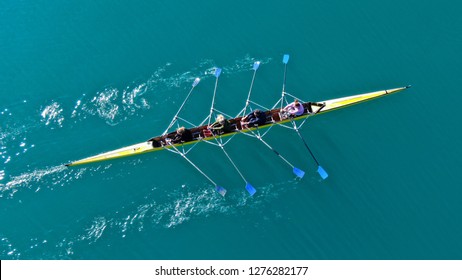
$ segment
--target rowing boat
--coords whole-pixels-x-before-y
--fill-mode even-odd
[[[138,155],[151,152],[159,151],[173,147],[170,145],[155,147],[152,145],[152,141],[147,140],[143,142],[93,156],[89,157],[66,164],[66,166],[74,166],[110,160],[125,157]],[[378,91],[350,96],[341,98],[333,99],[317,102],[315,103],[326,103],[325,107],[315,114],[304,114],[293,119],[298,120],[344,108],[349,106],[368,101],[387,95],[393,94],[409,88],[409,86],[391,89]],[[179,147],[181,146],[194,144],[200,141],[206,140],[210,140],[215,137],[219,137],[216,135],[211,135],[207,137],[203,132],[206,128],[206,126],[191,128],[191,130],[196,139],[189,142],[174,144],[172,145]],[[268,121],[265,125],[259,126],[260,129],[275,125],[279,123],[285,123],[291,121],[287,119],[277,122],[273,119]],[[228,137],[241,132],[242,130],[238,130],[219,136],[221,137]],[[239,117],[234,119],[230,120],[231,123],[239,121]],[[172,132],[167,135],[171,137],[176,133]],[[257,128],[253,127],[251,128],[247,128],[247,130],[253,130]],[[308,103],[303,103],[304,107],[308,107]],[[161,136],[151,138],[152,139],[161,138]],[[265,113],[269,114],[270,110]]]
[[[217,192],[224,196],[226,192],[224,188],[215,183],[211,178],[186,156],[197,144],[203,142],[220,147],[224,153],[246,184],[245,188],[252,196],[257,191],[244,176],[225,149],[225,145],[236,135],[241,134],[253,137],[260,141],[291,167],[293,172],[298,178],[302,178],[305,172],[291,163],[271,146],[263,138],[270,129],[275,126],[280,126],[295,130],[319,168],[317,170],[322,179],[326,179],[329,175],[321,166],[299,130],[310,117],[340,109],[402,91],[411,86],[401,87],[315,102],[306,102],[286,92],[286,71],[289,55],[285,54],[283,58],[284,68],[284,75],[281,99],[271,108],[267,108],[251,100],[251,94],[257,70],[260,65],[259,61],[254,62],[253,67],[254,72],[245,106],[235,117],[217,110],[214,105],[218,82],[221,72],[221,68],[216,68],[214,73],[216,80],[210,113],[202,123],[189,129],[193,138],[185,142],[176,143],[171,141],[177,133],[172,128],[176,123],[179,128],[179,121],[184,121],[189,124],[193,124],[179,116],[187,100],[200,81],[197,77],[193,83],[190,91],[169,125],[162,135],[153,137],[146,141],[68,163],[66,166],[75,166],[99,162],[164,150],[172,152],[181,156],[214,185]],[[252,105],[263,108],[266,118],[266,123],[250,127],[242,121],[247,112],[253,112]],[[210,129],[211,119],[218,113],[227,115],[231,130],[221,134],[214,134]],[[296,116],[284,114],[284,105],[290,103],[286,100],[288,96],[300,100],[304,108],[303,114]]]

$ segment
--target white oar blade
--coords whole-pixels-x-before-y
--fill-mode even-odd
[[[259,67],[261,62],[259,61],[255,61],[257,62],[254,62],[253,66],[253,70],[255,70],[256,71]]]
[[[319,165],[317,171],[323,180],[324,180],[328,177],[328,173],[320,166]]]
[[[200,82],[200,78],[196,78],[193,83],[192,86],[193,87],[198,86],[196,85]]]
[[[225,196],[226,192],[227,192],[225,188],[224,190],[224,188],[220,186],[216,186],[215,190],[220,194],[220,195]]]
[[[303,178],[303,177],[305,174],[306,173],[302,170],[295,167],[293,168],[293,172],[297,177],[302,178]]]
[[[283,59],[283,63],[286,64],[288,63],[289,59],[289,54],[284,54]]]
[[[256,193],[256,189],[249,183],[248,184],[247,182],[245,187],[248,192],[250,196],[252,196]]]
[[[214,76],[218,78],[220,75],[222,71],[222,69],[220,68],[216,68],[215,71]]]

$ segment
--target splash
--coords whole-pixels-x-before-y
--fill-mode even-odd
[[[167,73],[168,68],[172,66],[172,63],[167,63],[166,65],[159,68],[153,73],[146,83],[148,90],[152,92],[159,93],[169,91],[175,88],[180,88],[186,84],[189,86],[196,77],[200,75],[202,71],[199,69],[209,64],[211,60],[204,60],[199,64],[199,68],[193,68],[181,73],[177,73],[169,75]]]
[[[183,223],[189,221],[192,217],[199,216],[207,216],[211,213],[224,213],[229,210],[230,205],[226,206],[223,200],[217,200],[217,198],[210,189],[205,189],[198,192],[192,192],[182,193],[178,199],[164,206],[163,213],[166,217],[163,227],[170,228],[183,224]]]
[[[112,88],[107,88],[102,91],[97,93],[95,97],[93,97],[88,107],[89,108],[88,112],[95,114],[96,113],[100,118],[105,119],[107,123],[111,125],[115,125],[118,123],[116,117],[118,114],[119,105],[117,105],[118,89]]]
[[[88,114],[97,116],[104,120],[109,125],[114,126],[134,115],[140,110],[146,110],[150,108],[148,101],[144,98],[140,97],[147,91],[146,83],[138,84],[133,88],[128,87],[121,91],[116,88],[110,87],[96,93],[89,103],[84,103],[81,107],[82,110]],[[71,117],[75,117],[82,102],[81,100],[78,100]]]
[[[76,105],[75,105],[73,110],[71,114],[71,118],[75,118],[78,114],[79,107],[80,107],[82,103],[82,99],[86,96],[85,95],[84,93],[80,99],[76,101]]]
[[[99,238],[102,234],[95,234],[109,229],[119,231],[123,238],[132,231],[143,231],[148,224],[156,228],[162,228],[167,229],[179,226],[195,218],[204,217],[216,214],[230,214],[235,213],[236,209],[247,205],[249,197],[245,191],[240,192],[236,192],[234,196],[228,196],[226,200],[219,196],[209,185],[199,189],[191,190],[185,185],[183,188],[178,188],[167,196],[175,198],[162,203],[154,201],[150,201],[146,203],[142,203],[137,206],[132,211],[124,212],[121,217],[106,218],[98,217],[86,232],[84,239],[90,239]],[[151,199],[147,196],[147,200]],[[255,200],[251,202],[254,204]]]
[[[0,111],[0,115],[8,116],[12,116],[12,113],[9,111],[10,110],[6,108],[2,111]]]
[[[142,96],[147,90],[147,86],[145,82],[141,84],[132,89],[131,90],[128,86],[123,92],[122,97],[122,103],[125,105],[124,110],[127,110],[133,113],[138,109],[149,109],[149,105],[145,99],[141,98],[139,102],[137,102],[138,97]]]
[[[249,197],[245,191],[235,192],[224,199],[208,185],[198,188],[185,185],[178,187],[173,191],[166,192],[168,198],[173,196],[174,199],[159,203],[155,201],[159,194],[155,188],[145,197],[146,202],[131,201],[125,206],[115,212],[97,216],[82,224],[80,233],[65,231],[65,237],[58,240],[50,240],[49,235],[30,239],[30,246],[25,250],[18,250],[6,239],[2,239],[2,250],[7,259],[27,258],[28,255],[35,256],[42,254],[44,258],[71,259],[77,257],[80,250],[99,242],[104,236],[125,238],[138,232],[162,231],[169,231],[197,219],[203,219],[213,215],[228,216],[241,216],[249,211],[256,212],[261,211],[262,219],[268,219],[268,215],[272,215],[271,219],[279,219],[283,218],[276,212],[268,213],[264,206],[279,198],[280,194],[291,190],[286,185],[296,187],[297,184],[287,184],[286,181],[279,184],[273,184],[259,187],[260,196]],[[133,205],[132,209],[128,208]]]
[[[0,255],[3,256],[2,259],[20,259],[21,255],[21,254],[13,245],[8,238],[4,237],[1,237],[0,240]]]
[[[269,63],[273,59],[269,58],[258,59],[249,55],[246,55],[245,57],[241,59],[237,59],[234,64],[226,66],[223,67],[223,71],[233,74],[234,73],[238,73],[248,71],[253,68],[252,67],[253,63],[256,61],[260,61],[261,64],[265,64]]]
[[[58,102],[53,102],[53,103],[45,107],[40,114],[42,118],[42,122],[44,122],[47,126],[51,124],[55,124],[61,127],[64,120],[63,111],[63,110]]]
[[[173,64],[169,62],[164,65],[157,68],[147,80],[138,82],[133,82],[133,86],[128,86],[122,89],[114,87],[107,87],[93,94],[83,94],[75,103],[71,116],[73,118],[81,116],[81,119],[85,119],[87,115],[97,116],[105,121],[108,125],[115,126],[128,119],[133,116],[142,116],[142,112],[150,109],[154,106],[162,105],[178,98],[177,94],[172,94],[172,90],[189,88],[193,80],[197,77],[203,79],[210,78],[212,72],[216,65],[214,61],[210,59],[204,59],[199,62],[197,66],[183,72],[171,73]],[[227,74],[231,74],[250,70],[253,63],[256,59],[248,55],[231,64],[223,67]],[[52,112],[63,113],[55,106],[48,108],[46,116],[52,116]],[[269,58],[259,59],[263,63],[267,63],[272,60]]]
[[[96,242],[103,234],[103,233],[108,225],[108,221],[103,217],[96,217],[92,223],[92,224],[89,229],[86,230],[86,234],[85,234],[81,236],[81,240],[88,240],[90,244]]]

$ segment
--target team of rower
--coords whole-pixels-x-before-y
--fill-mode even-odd
[[[166,145],[188,142],[195,140],[191,131],[184,127],[179,127],[176,131],[176,135],[172,138],[158,139],[154,138],[149,140],[155,147],[159,147],[163,145],[164,140]],[[247,128],[264,125],[267,121],[266,117],[266,113],[258,109],[256,109],[241,119],[241,128]],[[230,123],[223,115],[219,114],[217,117],[215,122],[207,126],[207,129],[214,135],[219,135],[228,133],[233,130]],[[299,116],[305,114],[305,109],[302,103],[301,104],[296,98],[294,101],[283,108],[280,112],[281,117],[285,119]],[[308,108],[308,114],[318,113],[326,104],[320,103],[311,103],[310,101]],[[315,105],[321,107],[315,112],[312,111],[311,105]]]

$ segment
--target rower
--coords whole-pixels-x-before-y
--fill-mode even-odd
[[[153,148],[160,147],[163,145],[162,142],[162,141],[161,137],[154,137],[152,138],[147,141],[148,143],[148,144],[152,145]]]
[[[300,116],[304,114],[305,109],[301,103],[296,99],[293,102],[289,104],[281,110],[281,116],[283,116],[283,118]]]
[[[185,128],[186,127],[180,127],[176,130],[176,134],[175,136],[171,141],[171,143],[179,143],[188,142],[193,140],[193,136],[190,130]]]
[[[220,113],[217,117],[215,122],[208,126],[208,130],[209,128],[216,136],[217,134],[219,135],[231,132],[231,129],[229,121],[221,114]]]
[[[266,122],[266,113],[258,109],[257,109],[255,110],[243,118],[241,120],[241,124],[242,126],[246,125],[248,127],[253,127],[259,125],[264,125]]]

